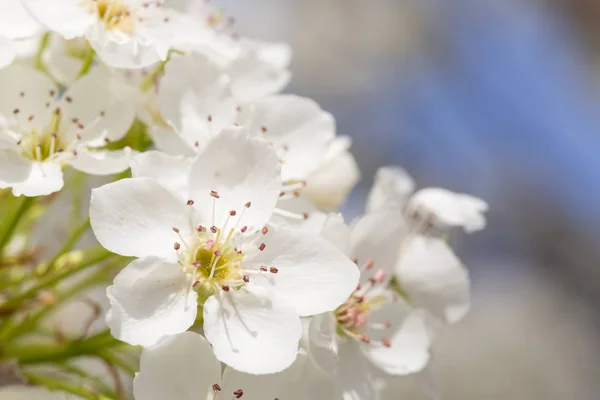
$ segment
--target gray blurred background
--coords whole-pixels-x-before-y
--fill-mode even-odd
[[[374,173],[379,166],[395,163],[406,168],[421,186],[439,186],[476,195],[490,202],[489,225],[485,231],[469,237],[454,237],[454,246],[471,271],[474,295],[473,310],[463,322],[448,329],[435,346],[435,356],[429,375],[398,380],[388,394],[389,399],[426,399],[419,382],[432,381],[438,386],[442,399],[589,400],[600,399],[600,264],[600,0],[254,0],[250,2],[214,0],[236,18],[239,32],[262,39],[289,41],[294,50],[292,92],[312,97],[337,117],[339,134],[350,134],[363,177],[344,210],[352,216],[360,213]]]

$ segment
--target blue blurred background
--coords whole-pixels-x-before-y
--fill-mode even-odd
[[[474,295],[473,310],[463,323],[449,328],[436,345],[431,377],[443,399],[595,400],[600,397],[600,104],[600,0],[376,0],[321,0],[317,1],[265,0],[242,2],[223,0],[218,3],[236,17],[240,32],[263,39],[289,41],[295,52],[291,92],[313,97],[337,117],[339,133],[349,134],[364,177],[344,209],[352,216],[360,213],[377,167],[397,163],[410,172],[420,186],[438,186],[478,196],[490,202],[489,225],[483,233],[454,239],[456,249],[472,272]],[[428,398],[419,387],[419,379],[398,379],[399,388],[388,398]]]

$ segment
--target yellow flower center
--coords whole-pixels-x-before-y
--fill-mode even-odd
[[[131,10],[120,0],[89,0],[88,7],[89,11],[96,14],[99,21],[103,22],[106,29],[111,30],[115,29],[125,33],[131,33],[134,31],[136,23],[136,19]]]

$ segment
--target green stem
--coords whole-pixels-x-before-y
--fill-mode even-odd
[[[17,211],[13,214],[12,218],[4,232],[0,238],[0,256],[1,256],[5,247],[9,242],[21,219],[27,212],[34,203],[35,199],[34,197],[25,197],[22,202]]]
[[[87,74],[90,70],[93,65],[94,59],[95,51],[90,47],[87,52],[83,61],[83,63],[79,72],[78,71],[77,79],[79,79]]]
[[[45,67],[43,61],[43,54],[46,48],[48,47],[51,33],[50,32],[46,32],[42,37],[35,57],[35,68],[42,71],[45,71]]]
[[[158,65],[156,67],[152,72],[148,74],[142,82],[139,87],[141,92],[146,92],[151,88],[155,81],[157,77],[163,73],[167,64],[170,60],[172,55],[172,51],[169,51],[167,58]]]
[[[0,310],[16,308],[24,301],[34,297],[42,290],[57,283],[62,280],[78,272],[116,255],[114,255],[99,245],[88,249],[84,253],[83,258],[79,265],[72,268],[65,267],[64,271],[47,277],[42,279],[36,284],[32,285],[29,289],[22,293],[9,299],[3,304],[0,305]]]
[[[110,351],[106,350],[101,350],[103,351],[98,352],[98,356],[103,359],[107,362],[118,367],[132,377],[135,376],[136,368],[132,366],[124,360],[114,354]]]
[[[102,397],[80,385],[73,384],[62,379],[55,379],[34,374],[26,373],[24,375],[30,383],[43,385],[52,390],[58,390],[72,394],[87,399],[94,400],[98,400]]]

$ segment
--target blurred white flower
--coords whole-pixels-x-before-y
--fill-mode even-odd
[[[388,212],[378,212],[361,217],[350,230],[339,217],[330,216],[322,234],[362,265],[360,285],[348,299],[334,312],[313,317],[310,328],[310,345],[311,353],[320,366],[334,376],[346,399],[368,399],[374,396],[374,379],[386,374],[403,375],[418,372],[425,367],[429,359],[429,349],[433,333],[423,312],[411,306],[387,287],[396,260],[398,248],[408,228],[402,219],[391,219]]]
[[[189,168],[189,176],[172,179],[169,187],[151,178],[135,178],[118,181],[93,191],[90,215],[95,236],[107,249],[123,255],[141,257],[122,270],[108,291],[112,307],[106,318],[115,337],[132,344],[152,345],[165,336],[186,331],[197,319],[197,302],[203,307],[204,332],[219,360],[240,371],[261,374],[282,371],[294,361],[301,333],[300,316],[307,316],[333,310],[346,300],[358,282],[358,271],[355,265],[337,249],[317,234],[281,227],[266,226],[280,194],[279,158],[267,141],[250,137],[239,129],[230,129],[223,132],[206,147]],[[167,163],[143,174],[167,177],[170,173]],[[177,177],[182,166],[173,164],[173,176]],[[180,189],[185,188],[188,201],[182,197]],[[138,165],[135,173],[142,173],[143,165]]]
[[[0,188],[12,187],[14,195],[36,196],[50,194],[61,189],[63,185],[62,166],[68,165],[90,174],[103,175],[119,172],[128,168],[129,150],[111,152],[100,149],[108,142],[118,139],[125,134],[134,117],[134,109],[131,104],[131,93],[125,88],[112,85],[106,74],[100,69],[95,69],[74,84],[63,94],[59,94],[58,88],[43,74],[27,67],[14,64],[0,72],[0,85],[4,90],[0,105]]]
[[[201,335],[191,332],[186,332],[181,334],[163,339],[158,344],[144,349],[141,356],[140,369],[134,380],[134,396],[136,400],[193,399],[203,399],[226,400],[243,398],[252,400],[269,399],[303,400],[307,399],[322,400],[333,400],[333,388],[326,385],[317,391],[313,385],[310,366],[307,362],[305,354],[301,352],[292,366],[281,373],[260,376],[244,374],[226,366],[222,373],[221,365],[212,352],[210,345]]]
[[[178,11],[169,6],[170,0],[83,0],[79,1],[67,0],[21,0],[29,12],[43,25],[50,30],[59,34],[66,39],[85,37],[102,60],[108,65],[118,68],[143,68],[166,59],[171,49],[187,51],[192,48],[206,46],[214,49],[213,41],[217,41],[217,34],[213,29],[189,15]]]
[[[0,387],[0,399],[5,400],[74,400],[74,397],[63,392],[55,391],[51,391],[43,387],[36,387],[16,385],[7,385],[9,386]]]
[[[34,37],[40,32],[41,28],[39,24],[31,17],[23,7],[20,1],[10,0],[0,0],[0,68],[3,68],[11,64],[19,52],[19,42]]]

